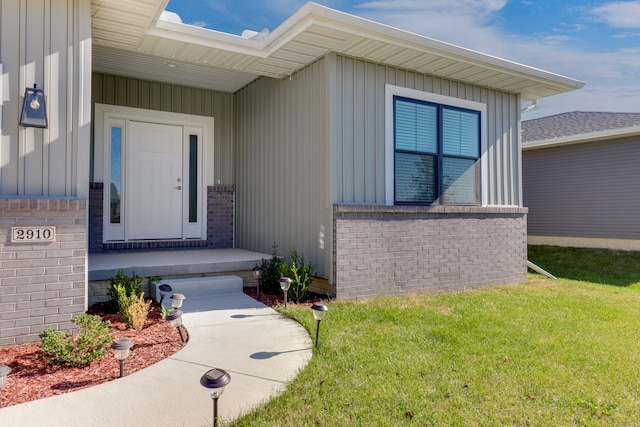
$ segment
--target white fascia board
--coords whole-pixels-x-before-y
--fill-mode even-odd
[[[448,56],[461,62],[496,70],[505,73],[552,84],[565,86],[571,90],[582,88],[585,82],[487,54],[448,43],[370,20],[338,11],[312,3],[306,5],[314,17],[323,18],[318,20],[317,24],[326,26],[333,29],[345,31],[376,40],[424,51],[430,53]]]
[[[594,142],[618,138],[636,136],[640,136],[640,126],[629,127],[581,134],[560,137],[551,139],[534,141],[525,143],[522,144],[522,150],[525,151],[551,147],[572,145],[590,142]]]
[[[303,6],[262,40],[249,39],[239,36],[185,24],[158,20],[155,27],[149,30],[147,34],[194,44],[231,51],[259,58],[267,58],[287,43],[313,25],[339,31],[398,46],[450,58],[463,63],[531,80],[550,86],[555,92],[560,93],[582,88],[585,83],[571,78],[454,45],[332,9],[310,2]]]

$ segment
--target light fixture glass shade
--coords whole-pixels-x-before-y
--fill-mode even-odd
[[[328,307],[323,303],[316,303],[311,307],[313,314],[315,320],[322,321],[325,316],[328,310]]]
[[[217,368],[213,368],[205,373],[201,378],[200,382],[203,387],[210,389],[210,393],[212,398],[218,398],[223,392],[225,387],[230,381],[230,375],[226,371]]]
[[[178,309],[174,309],[176,310],[172,310],[166,317],[166,320],[169,321],[170,325],[176,327],[180,327],[182,324],[182,316],[183,312]]]
[[[252,271],[254,277],[256,278],[260,278],[262,273],[262,269],[259,267],[255,267]]]
[[[160,291],[162,296],[163,296],[167,293],[172,291],[172,289],[170,285],[166,284],[160,284],[158,288]]]
[[[187,298],[182,294],[176,293],[171,296],[172,303],[172,307],[177,309],[181,307],[183,305],[183,301]]]
[[[111,345],[111,349],[113,350],[115,359],[119,360],[123,360],[127,358],[130,354],[130,350],[134,345],[133,341],[127,338],[121,338],[114,341]]]
[[[280,286],[283,291],[288,291],[288,290],[290,287],[292,281],[290,278],[286,277],[282,277],[279,282]]]
[[[20,125],[25,127],[48,128],[46,109],[46,104],[43,89],[37,89],[34,84],[34,88],[26,88],[25,91],[22,110],[20,118]]]

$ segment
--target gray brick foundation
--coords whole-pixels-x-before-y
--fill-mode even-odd
[[[143,250],[189,248],[213,248],[218,249],[233,248],[233,239],[235,191],[233,185],[216,185],[207,187],[207,240],[179,240],[157,241],[123,242],[103,243],[103,183],[94,182],[90,184],[89,211],[89,253],[95,253],[128,250]]]
[[[86,310],[86,261],[87,245],[86,224],[87,204],[86,200],[10,198],[0,200],[0,347],[40,340],[37,334],[48,326],[60,330],[70,330],[73,326],[70,319]],[[56,226],[56,238],[54,242],[40,243],[11,243],[11,226],[42,226]]]
[[[337,298],[363,298],[375,296],[460,290],[522,281],[526,279],[527,234],[526,229],[526,208],[442,206],[430,207],[336,205],[333,210],[334,248],[334,293]]]

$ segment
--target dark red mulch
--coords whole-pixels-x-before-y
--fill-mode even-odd
[[[117,379],[119,375],[119,362],[114,358],[111,349],[108,354],[81,368],[59,366],[50,364],[43,360],[39,348],[39,343],[28,343],[0,349],[0,363],[9,366],[12,370],[7,379],[7,384],[2,390],[2,406],[9,406],[81,389]],[[135,342],[129,357],[124,362],[124,374],[128,375],[158,362],[170,356],[183,347],[177,329],[161,318],[158,306],[154,303],[144,327],[140,332],[132,329],[127,330],[119,315],[105,312],[103,307],[94,306],[87,312],[99,315],[105,320],[110,320],[114,339],[127,337]]]

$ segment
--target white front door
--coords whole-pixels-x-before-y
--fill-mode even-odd
[[[127,235],[129,239],[175,239],[182,238],[183,211],[183,128],[179,126],[131,121],[129,128],[125,171],[128,179],[125,208]]]

